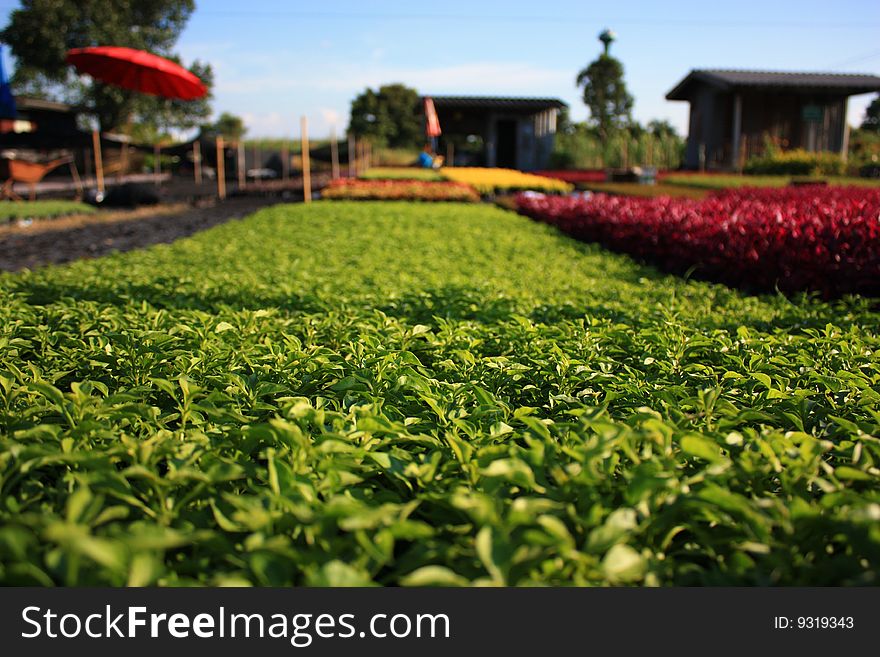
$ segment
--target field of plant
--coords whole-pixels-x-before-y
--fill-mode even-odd
[[[42,219],[74,214],[90,214],[96,212],[96,207],[78,202],[60,200],[62,201],[0,201],[0,221],[9,221],[17,219]]]
[[[709,189],[676,185],[669,185],[661,183],[655,184],[625,183],[593,183],[585,182],[576,184],[577,189],[608,194],[652,198],[663,196],[672,197],[679,197],[695,199],[703,199],[713,192]]]
[[[373,167],[360,174],[360,178],[370,180],[402,180],[441,181],[445,178],[437,171],[431,169],[412,167]]]
[[[548,192],[567,192],[573,189],[572,185],[563,181],[508,169],[496,168],[462,167],[445,167],[439,171],[448,180],[469,184],[482,194],[502,193],[507,191],[530,190]]]
[[[674,173],[668,173],[658,178],[662,183],[670,185],[678,185],[715,190],[733,189],[753,187],[779,188],[789,186],[793,181],[805,183],[812,181],[823,181],[832,186],[839,186],[880,187],[880,179],[849,177],[827,176],[812,178],[772,175],[701,174],[701,175]]]
[[[699,276],[751,290],[817,291],[828,297],[849,293],[880,294],[880,190],[839,187],[791,187],[782,189],[747,189],[719,193],[700,201],[667,198],[647,199],[595,195],[587,199],[579,198],[519,196],[517,202],[522,213],[552,225],[581,240],[600,243],[615,250],[622,251],[675,272],[693,271]]]
[[[725,287],[662,274],[521,216],[484,205],[323,202],[271,208],[169,245],[0,278],[0,584],[500,585],[878,584],[880,563],[880,315],[859,297],[827,304],[807,297],[747,296]]]
[[[472,187],[465,184],[446,181],[438,182],[426,182],[417,180],[395,179],[380,180],[338,179],[333,181],[321,190],[322,198],[336,200],[402,200],[425,201],[455,201],[476,202],[480,201],[480,197]]]
[[[535,175],[561,180],[574,184],[581,183],[601,183],[605,182],[607,177],[605,169],[575,169],[569,170],[563,169],[561,170],[539,170],[534,172]]]

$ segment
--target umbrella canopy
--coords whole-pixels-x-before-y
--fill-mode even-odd
[[[424,100],[424,107],[426,119],[426,136],[430,138],[434,138],[438,137],[442,134],[437,113],[432,98],[426,97]]]
[[[207,93],[207,89],[200,79],[189,71],[169,60],[147,52],[123,47],[101,46],[99,47],[79,48],[68,51],[66,61],[76,67],[79,72],[87,74],[100,81],[127,89],[171,99],[192,100],[202,97]]]

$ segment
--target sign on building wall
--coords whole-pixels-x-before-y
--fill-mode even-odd
[[[824,107],[817,105],[805,105],[802,109],[802,120],[809,122],[822,122],[824,117]]]

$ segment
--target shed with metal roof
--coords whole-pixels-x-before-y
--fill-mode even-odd
[[[440,153],[452,153],[455,164],[476,166],[501,167],[529,170],[547,167],[553,150],[558,113],[567,106],[563,101],[553,98],[451,96],[450,96],[430,96],[433,100],[442,132],[439,147]]]
[[[851,96],[880,90],[880,76],[859,74],[785,72],[707,69],[693,70],[666,95],[667,100],[690,101],[690,116],[685,166],[695,169],[740,169],[748,158],[763,153],[768,140],[783,149],[801,148],[811,151],[839,152],[845,157],[848,146],[847,100]]]

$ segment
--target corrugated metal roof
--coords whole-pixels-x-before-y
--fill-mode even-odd
[[[699,84],[707,84],[723,89],[755,87],[785,89],[820,90],[850,95],[880,91],[880,76],[868,74],[858,74],[798,72],[760,71],[713,69],[694,69],[676,86],[665,97],[670,100],[688,100],[694,87]]]
[[[568,106],[563,101],[553,98],[501,97],[457,96],[428,96],[434,100],[435,108],[472,108],[518,110],[528,110],[539,111],[549,109],[560,109]]]

